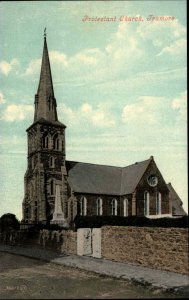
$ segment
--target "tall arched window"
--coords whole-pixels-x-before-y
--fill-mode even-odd
[[[111,212],[113,216],[116,216],[117,214],[117,200],[116,199],[112,199],[111,206]]]
[[[43,148],[49,148],[49,142],[48,133],[45,133],[42,138],[42,144]]]
[[[69,217],[68,216],[68,202],[66,200],[65,205],[65,218]]]
[[[56,144],[56,149],[59,150],[59,139],[57,139]]]
[[[85,197],[81,197],[80,202],[80,215],[85,216],[87,213],[87,199]]]
[[[54,135],[53,142],[53,149],[58,150],[59,150],[60,144],[58,133]]]
[[[149,215],[149,192],[145,191],[144,194],[144,215],[147,216]]]
[[[55,164],[55,160],[53,156],[51,156],[49,160],[49,164],[51,168],[54,168]]]
[[[124,217],[128,216],[128,200],[126,197],[123,201],[123,213]]]
[[[161,214],[161,194],[162,193],[158,192],[156,194],[156,213],[157,215]]]
[[[52,179],[50,183],[50,194],[53,195],[54,195],[54,189],[55,191],[54,186],[54,180]]]
[[[102,215],[102,199],[100,198],[99,197],[96,201],[96,203],[97,215]]]

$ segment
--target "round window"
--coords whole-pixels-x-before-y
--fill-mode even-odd
[[[153,187],[155,187],[156,186],[158,182],[158,178],[154,175],[150,175],[147,180],[149,185]]]

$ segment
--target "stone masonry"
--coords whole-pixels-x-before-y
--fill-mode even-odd
[[[115,227],[106,226],[102,228],[102,257],[108,259],[120,262],[131,263],[162,270],[171,271],[184,274],[189,274],[188,261],[188,230],[184,228],[180,228],[136,227],[121,227],[113,226]]]

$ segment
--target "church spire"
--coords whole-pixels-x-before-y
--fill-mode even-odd
[[[50,64],[48,50],[46,36],[46,29],[45,27],[44,34],[44,43],[42,61],[41,66],[41,70],[39,83],[37,93],[35,96],[35,110],[34,121],[36,121],[42,118],[48,121],[56,121],[58,120],[57,115],[56,106],[56,100],[54,96],[54,92],[52,78]]]

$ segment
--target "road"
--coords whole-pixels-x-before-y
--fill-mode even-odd
[[[132,284],[125,280],[118,279],[102,276],[86,271],[46,262],[31,258],[0,252],[0,299],[80,299],[84,298],[89,299],[116,299],[123,298],[121,299],[164,298],[175,298],[175,295],[171,294],[166,294],[159,290],[150,290],[145,287]]]

